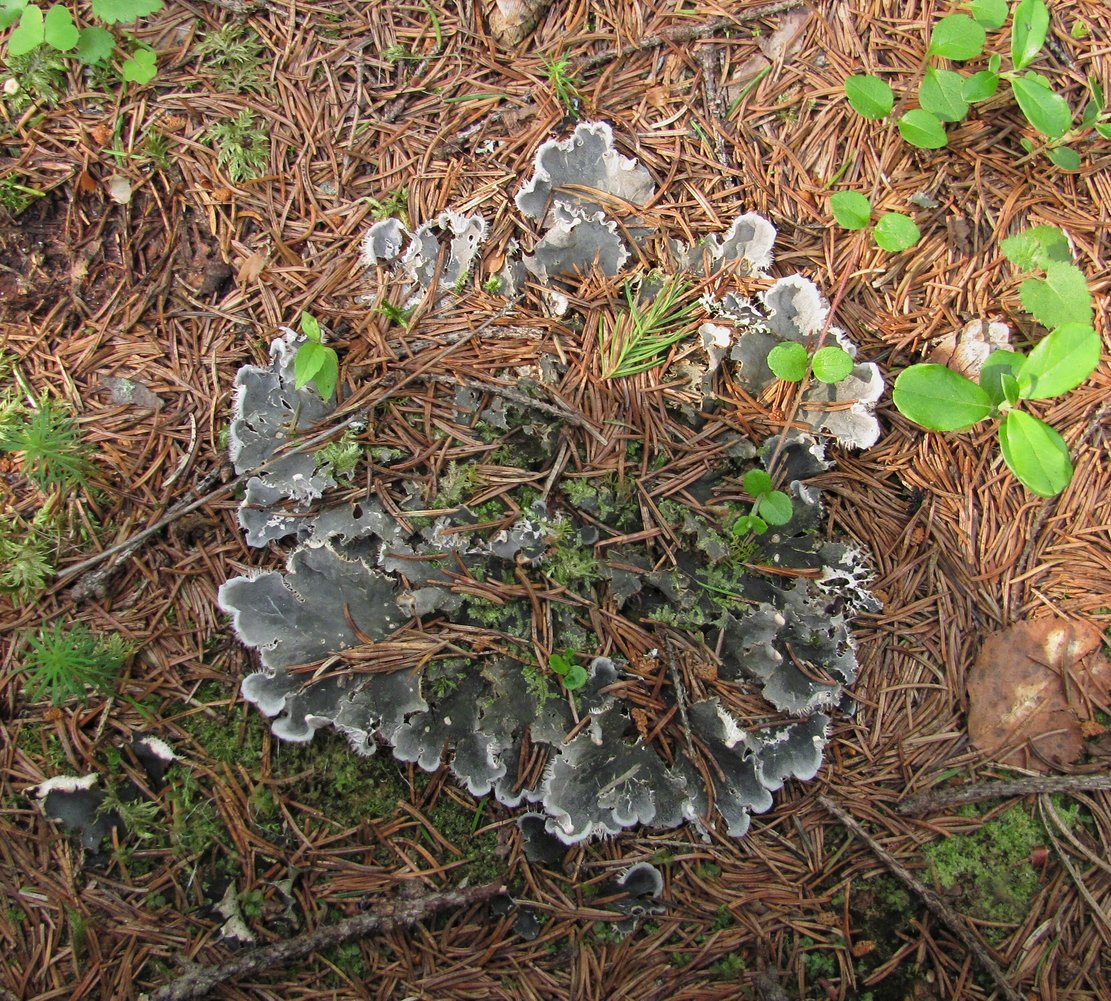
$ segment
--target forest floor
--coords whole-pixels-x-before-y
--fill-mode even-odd
[[[480,265],[459,293],[453,317],[418,319],[415,334],[487,318],[505,304],[483,286],[502,264],[519,189],[543,140],[568,133],[572,115],[611,123],[619,150],[648,166],[659,188],[653,216],[670,237],[722,232],[740,211],[761,212],[779,229],[772,275],[803,273],[836,303],[835,320],[891,380],[972,319],[1007,321],[1021,346],[1040,336],[1019,306],[1019,277],[1000,252],[1001,237],[1039,223],[1065,228],[1105,323],[1111,191],[1107,142],[1087,142],[1076,173],[1025,155],[1019,140],[1031,134],[1009,97],[981,104],[938,151],[912,149],[889,122],[864,121],[843,97],[844,77],[877,70],[909,87],[921,72],[929,29],[945,6],[913,0],[818,0],[754,18],[755,4],[580,2],[553,5],[515,48],[491,36],[486,2],[181,1],[142,21],[133,33],[158,52],[158,76],[147,86],[86,78],[74,62],[56,73],[57,101],[0,99],[0,338],[9,393],[66,402],[96,462],[89,484],[54,500],[58,578],[35,599],[0,601],[0,999],[131,999],[230,954],[213,907],[229,887],[256,942],[274,942],[411,894],[500,881],[540,919],[537,935],[486,903],[446,911],[422,924],[348,942],[228,983],[211,995],[229,999],[719,999],[776,997],[770,976],[788,998],[964,1001],[1000,995],[976,956],[820,801],[829,796],[944,899],[1021,996],[1074,1001],[1111,997],[1111,802],[1106,791],[995,800],[905,817],[896,807],[913,793],[1035,771],[992,763],[967,736],[968,673],[986,636],[1006,626],[1049,616],[1111,626],[1111,465],[1107,460],[1107,362],[1077,390],[1037,408],[1073,448],[1076,477],[1056,499],[1031,496],[1002,464],[990,425],[943,437],[910,425],[884,396],[879,444],[860,453],[833,449],[836,467],[820,477],[829,536],[857,541],[869,554],[882,611],[857,618],[856,712],[837,715],[823,770],[811,783],[789,782],[744,838],[647,828],[578,846],[547,868],[524,858],[512,810],[468,796],[447,774],[355,755],[330,731],[303,745],[281,744],[237,689],[253,665],[217,605],[217,588],[248,567],[281,567],[282,552],[247,549],[228,490],[150,536],[95,587],[74,568],[232,478],[225,442],[237,369],[266,362],[269,340],[308,311],[334,333],[345,397],[394,349],[390,318],[366,303],[377,287],[358,255],[367,226],[392,210],[417,224],[448,208],[479,209],[493,222]],[[127,748],[144,733],[162,738],[178,756],[143,823],[90,853],[43,816],[32,791],[50,776],[98,774],[104,787],[151,784]],[[116,685],[53,705],[27,692],[28,637],[54,622],[122,636],[134,651]],[[1052,2],[1051,45],[1036,65],[1077,110],[1094,75],[1111,91],[1111,9],[1094,0]],[[851,189],[915,218],[924,237],[913,250],[891,254],[831,222],[830,191]],[[625,937],[614,930],[604,881],[643,860],[665,874],[661,906]],[[7,524],[28,524],[46,500],[9,456],[0,472]],[[1054,772],[1107,772],[1107,715],[1090,713],[1082,758]],[[258,130],[236,159],[209,130],[247,111]],[[737,417],[742,427],[774,421],[778,402],[768,397]],[[579,100],[560,103],[549,67],[562,58]],[[481,336],[452,357],[460,371],[483,365]],[[540,298],[528,289],[512,317],[540,316]],[[140,384],[130,403],[112,392],[114,378]]]

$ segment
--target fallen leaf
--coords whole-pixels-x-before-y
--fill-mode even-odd
[[[75,182],[75,186],[78,193],[83,194],[88,194],[96,191],[97,187],[96,181],[88,170],[83,170],[78,173]]]
[[[516,47],[535,27],[550,5],[553,0],[496,0],[488,18],[491,33],[497,42],[504,47],[511,48]]]
[[[102,379],[102,384],[111,391],[111,403],[119,405],[127,405],[159,409],[162,405],[162,400],[141,383],[125,378],[107,376]]]
[[[114,174],[109,177],[107,184],[109,197],[114,201],[120,204],[128,204],[132,196],[132,186],[128,178],[122,175]]]
[[[1005,323],[997,322],[984,323],[980,320],[972,320],[961,331],[948,334],[939,339],[928,360],[934,363],[944,365],[972,380],[978,380],[982,366],[987,357],[996,350],[1011,350],[1009,327]]]
[[[106,124],[99,124],[94,126],[90,130],[90,136],[97,145],[102,147],[107,144],[112,134],[111,130]]]
[[[1082,721],[1091,718],[1091,703],[1105,704],[1111,689],[1111,664],[1102,653],[1102,631],[1087,623],[1048,618],[1024,622],[987,636],[970,671],[967,684],[969,700],[968,729],[972,744],[994,761],[1043,772],[1075,762],[1085,750]]]
[[[237,272],[237,283],[241,285],[256,281],[265,266],[267,259],[266,255],[261,251],[255,251],[244,260],[240,265]]]
[[[779,25],[769,36],[758,43],[759,48],[767,59],[773,61],[789,59],[800,51],[803,43],[805,30],[812,16],[812,10],[798,10],[784,15],[780,20]]]

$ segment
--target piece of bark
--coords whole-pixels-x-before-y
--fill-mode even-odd
[[[488,19],[491,34],[500,45],[506,48],[514,48],[534,29],[550,5],[552,0],[496,0],[489,14]]]

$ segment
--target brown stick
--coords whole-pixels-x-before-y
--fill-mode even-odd
[[[411,926],[442,910],[468,907],[487,900],[506,891],[503,885],[494,883],[415,898],[395,900],[380,906],[375,912],[359,914],[290,939],[242,952],[215,966],[194,968],[145,997],[145,1001],[186,1001],[207,996],[218,985],[233,979],[258,973],[303,957],[311,953],[380,932],[387,932]]]
[[[899,880],[922,899],[929,911],[957,937],[980,963],[996,984],[1008,1001],[1025,1001],[1022,995],[1009,984],[1003,971],[976,938],[962,918],[958,915],[932,890],[915,877],[875,840],[864,829],[855,819],[829,797],[818,796],[820,804],[837,818],[852,834],[862,840]]]
[[[1111,789],[1111,773],[1090,775],[1046,776],[1029,776],[1008,780],[981,782],[935,791],[930,791],[908,798],[896,807],[902,815],[920,815],[953,805],[990,799],[1050,793]]]
[[[701,23],[667,30],[655,35],[648,35],[632,45],[596,54],[583,61],[579,66],[585,72],[614,60],[670,44],[679,44],[708,37],[730,27],[734,27],[743,22],[758,20],[805,6],[805,0],[783,0],[777,3],[738,12],[732,15],[713,17]]]

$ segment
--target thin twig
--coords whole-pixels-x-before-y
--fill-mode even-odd
[[[904,815],[921,815],[954,805],[991,799],[1050,793],[1091,791],[1111,788],[1111,773],[1094,775],[1043,776],[1027,776],[1014,779],[974,783],[937,791],[931,791],[909,798],[897,806],[898,812]]]
[[[818,796],[820,804],[837,818],[853,835],[862,840],[899,880],[922,899],[929,911],[957,937],[980,963],[1009,1001],[1025,1001],[1022,995],[1010,985],[1004,972],[977,939],[963,919],[952,910],[934,891],[921,882],[866,832],[862,826],[846,811],[827,796]]]
[[[745,22],[762,19],[805,6],[805,0],[781,0],[781,2],[727,16],[714,17],[700,23],[667,30],[655,35],[648,35],[632,45],[595,54],[582,62],[580,67],[582,71],[588,71],[612,61],[665,45],[679,44],[707,37]]]
[[[409,899],[400,899],[383,904],[373,912],[358,914],[292,938],[240,953],[215,966],[194,968],[146,997],[146,1001],[184,1001],[205,997],[217,986],[230,980],[259,973],[325,949],[381,932],[388,932],[411,926],[440,911],[455,908],[466,908],[505,892],[504,885],[493,883]]]

